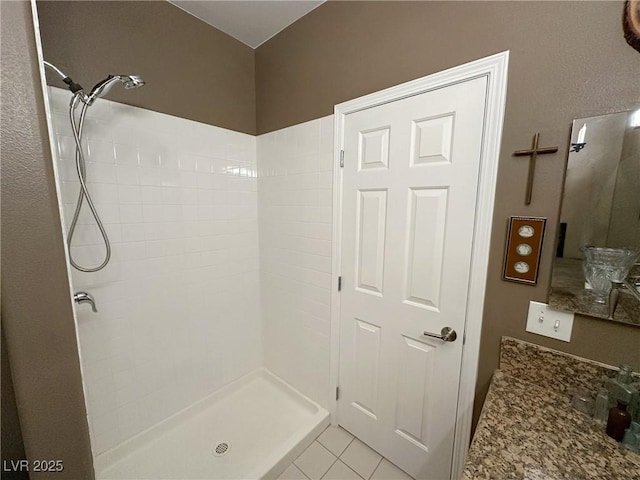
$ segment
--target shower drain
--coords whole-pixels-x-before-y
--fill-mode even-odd
[[[230,449],[230,444],[227,442],[222,442],[217,444],[212,453],[216,456],[222,456],[226,454],[227,454]]]

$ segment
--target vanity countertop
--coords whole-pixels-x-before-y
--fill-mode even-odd
[[[568,396],[523,380],[498,370],[494,374],[469,452],[463,480],[498,479],[559,479],[640,480],[640,455],[629,451],[619,449],[617,442],[607,436],[602,429],[589,417],[572,409]]]

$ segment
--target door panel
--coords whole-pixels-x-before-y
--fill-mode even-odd
[[[350,114],[345,118],[342,231],[342,283],[340,325],[340,398],[338,404],[339,423],[416,478],[449,478],[451,466],[463,337],[465,321],[486,93],[486,78],[482,77]],[[458,332],[458,341],[446,342],[424,336],[423,331],[438,333],[447,325]]]
[[[387,190],[365,190],[358,192],[358,247],[356,272],[357,270],[357,288],[361,291],[381,295],[383,290],[383,275],[386,226]]]
[[[450,162],[450,158],[451,152],[454,114],[425,119],[413,122],[412,148],[413,154],[411,161],[411,166],[416,166],[439,162]]]
[[[409,192],[410,198],[409,202],[407,239],[409,244],[407,250],[408,254],[405,268],[406,274],[405,282],[406,286],[405,303],[422,308],[430,308],[437,311],[440,300],[440,292],[448,191],[446,188],[411,188]]]
[[[390,129],[388,127],[360,133],[359,152],[359,171],[378,168],[388,168],[389,148],[389,139]]]
[[[429,416],[432,410],[428,407],[429,397],[429,388],[432,378],[434,348],[418,339],[414,339],[403,336],[402,352],[399,367],[404,373],[398,380],[398,387],[396,397],[396,433],[419,446],[428,452],[428,442],[426,437],[429,427]]]
[[[359,409],[364,413],[375,419],[377,418],[377,408],[381,331],[380,327],[363,321],[356,318],[354,324],[356,330],[355,339],[356,372],[355,383],[355,389],[353,401],[353,406]]]

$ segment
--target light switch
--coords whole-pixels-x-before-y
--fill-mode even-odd
[[[558,339],[566,342],[570,342],[571,335],[574,317],[573,313],[564,312],[551,309],[548,305],[540,302],[530,301],[526,327],[526,331],[536,334]]]

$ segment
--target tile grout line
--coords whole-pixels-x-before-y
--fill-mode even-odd
[[[319,438],[322,434],[323,433],[329,429],[329,425],[321,434],[316,437],[315,441],[324,448],[332,455],[333,455],[335,459],[324,474],[322,475],[321,480],[323,479],[339,459],[339,456],[334,454],[324,445],[320,442]]]
[[[352,438],[347,445],[343,450],[338,457],[339,458],[343,457],[342,456],[353,442],[355,440],[355,436],[352,435]],[[344,462],[343,462],[343,463],[347,464]]]
[[[324,478],[332,467],[339,461],[355,474],[357,477],[363,480],[367,480],[361,476],[352,468],[345,462],[341,461],[339,457],[338,457],[334,463],[330,468],[325,474],[322,478],[321,480],[324,479]]]
[[[318,440],[319,437],[324,431],[315,438],[311,445],[297,457],[292,463],[294,465],[302,472],[305,477],[311,480],[299,465],[295,465],[295,460],[301,456],[312,446],[315,441],[324,449],[333,456],[335,460],[331,464],[327,470],[319,479],[322,480],[324,477],[333,466],[339,458],[339,457],[335,455],[326,447]]]
[[[335,458],[334,462],[331,464],[327,470],[322,476],[320,480],[324,479],[325,477],[331,469],[339,459],[339,458],[334,456]]]
[[[356,475],[364,480],[369,480],[373,475],[379,467],[385,457],[380,454],[376,451],[372,449],[373,451],[381,457],[376,466],[369,477],[366,478],[366,479],[361,476],[354,470],[350,466],[348,463],[343,461],[342,463],[355,473],[356,473]],[[342,455],[346,452],[349,447],[353,442],[356,438],[356,437],[352,435],[352,439],[351,440],[345,448],[338,458],[339,459],[341,459]],[[360,441],[365,445],[364,442]]]
[[[370,480],[376,472],[380,466],[382,462],[385,458],[386,457],[381,456],[381,457],[378,463],[370,476],[365,480]]]
[[[328,470],[322,475],[321,480],[323,479],[335,464],[336,462],[340,460],[341,455],[346,451],[348,447],[353,441],[355,437],[353,437],[344,449],[340,455],[336,455],[331,451],[319,440],[320,436],[330,428],[330,425],[318,435],[314,441],[318,442],[319,444],[335,457],[334,461],[330,466]],[[350,468],[346,463],[342,462],[349,468]],[[358,475],[357,472],[353,471]]]
[[[311,480],[301,468],[296,465],[292,462],[292,464],[297,470],[301,472],[304,477],[308,480]]]
[[[319,440],[320,435],[326,431],[329,427],[326,427],[321,434],[317,436],[314,442],[316,442],[323,448],[333,456],[335,460],[333,461],[325,473],[321,476],[321,480],[324,478],[331,469],[335,463],[339,460],[339,457],[333,454],[327,447],[322,444]]]

